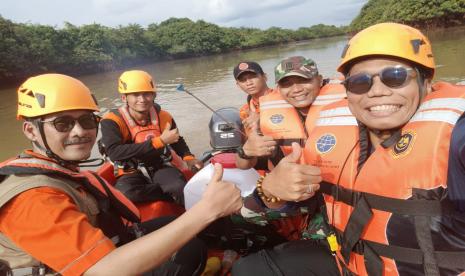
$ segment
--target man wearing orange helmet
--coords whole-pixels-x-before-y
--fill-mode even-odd
[[[202,272],[205,261],[206,247],[194,236],[212,221],[238,210],[241,205],[240,193],[232,184],[221,181],[222,168],[218,166],[202,200],[176,220],[162,218],[139,224],[140,219],[137,208],[125,197],[94,172],[78,169],[90,155],[97,136],[98,118],[94,113],[99,110],[95,99],[88,88],[79,80],[61,74],[45,74],[30,78],[18,88],[18,118],[24,120],[22,126],[24,135],[32,142],[32,149],[0,164],[0,259],[2,275],[44,275],[52,273],[63,275],[139,275],[148,271],[155,275],[198,275]]]
[[[134,202],[148,202],[173,197],[179,204],[184,204],[183,191],[186,181],[180,169],[202,168],[203,164],[192,155],[184,139],[180,136],[175,122],[171,115],[154,102],[156,95],[156,88],[152,78],[148,73],[139,70],[125,71],[120,77],[118,83],[118,90],[124,103],[122,107],[112,110],[104,116],[101,123],[102,135],[102,142],[105,148],[105,152],[118,168],[116,187]],[[148,175],[146,176],[141,172],[142,167],[147,169]]]
[[[314,261],[307,257],[301,271],[313,271],[315,267],[337,267],[345,275],[456,275],[465,272],[465,214],[455,200],[463,195],[452,194],[458,187],[448,187],[448,157],[452,131],[458,119],[465,110],[465,87],[452,85],[444,82],[430,83],[436,70],[430,42],[418,29],[395,23],[381,23],[361,31],[350,40],[343,52],[338,71],[345,75],[344,85],[347,92],[347,99],[328,105],[321,111],[314,130],[310,134],[305,146],[304,157],[306,164],[319,167],[321,171],[320,191],[324,198],[327,220],[331,226],[327,236],[328,245],[324,249],[309,245],[307,255],[319,253],[320,257]],[[311,185],[292,196],[282,191],[276,184],[291,177],[285,170],[279,170],[284,164],[280,164],[260,184],[265,195],[292,201],[297,200],[314,191]],[[281,257],[292,251],[288,248],[266,252],[286,276],[290,268],[282,268],[283,263]],[[251,273],[268,274],[271,266],[257,265],[256,258],[250,260],[256,269]],[[451,151],[456,155],[457,148],[452,147]]]

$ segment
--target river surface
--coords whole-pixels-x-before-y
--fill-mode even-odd
[[[246,96],[236,85],[232,73],[233,67],[241,60],[254,60],[261,64],[268,77],[269,87],[274,86],[274,66],[286,57],[300,55],[314,59],[318,66],[321,74],[326,77],[336,76],[335,69],[339,61],[341,52],[347,41],[347,37],[334,37],[290,44],[212,56],[156,63],[127,69],[138,69],[145,70],[154,76],[158,91],[156,100],[163,108],[171,113],[175,119],[181,134],[185,138],[193,153],[200,155],[209,148],[208,123],[212,113],[192,97],[185,93],[177,92],[175,88],[179,83],[183,83],[185,88],[207,103],[214,109],[230,106],[239,108],[245,102]],[[432,31],[427,33],[432,42],[438,68],[435,80],[444,80],[452,82],[465,82],[465,27]],[[31,145],[22,134],[20,121],[16,121],[16,87],[1,89],[0,114],[1,135],[0,140],[0,161],[12,156]],[[103,112],[111,108],[122,104],[117,91],[117,80],[122,71],[116,71],[79,77],[96,95]]]

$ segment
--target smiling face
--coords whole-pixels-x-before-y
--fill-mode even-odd
[[[299,109],[309,107],[313,102],[317,96],[319,92],[321,84],[321,76],[317,76],[309,79],[299,76],[289,76],[282,79],[278,82],[278,87],[282,97],[286,99],[290,104]]]
[[[123,102],[126,102],[130,110],[140,113],[144,113],[148,112],[153,105],[153,104],[155,97],[155,93],[153,92],[135,92],[137,93],[133,93],[123,94],[122,97]]]
[[[378,76],[373,77],[373,84],[367,93],[357,94],[347,91],[347,95],[350,109],[356,118],[370,129],[377,130],[389,130],[399,128],[408,122],[414,114],[419,106],[420,96],[419,88],[417,79],[418,75],[414,72],[406,81],[402,86],[395,88],[390,88],[383,83]],[[365,60],[357,63],[351,67],[347,77],[353,76],[357,74],[365,73],[370,75],[374,75],[389,67],[401,66],[407,68],[413,68],[407,63],[391,59],[383,58],[375,58],[373,59]]]
[[[266,83],[267,80],[266,75],[262,74],[257,74],[253,72],[244,72],[239,75],[236,81],[236,83],[240,89],[249,95],[259,97],[263,95],[267,91],[268,87]]]
[[[73,161],[85,160],[90,157],[92,148],[96,140],[97,128],[89,129],[84,129],[76,120],[74,123],[74,127],[70,130],[66,132],[58,132],[52,122],[55,118],[63,116],[69,116],[75,119],[82,117],[80,116],[91,114],[91,111],[81,110],[74,110],[72,111],[65,111],[45,116],[41,119],[44,121],[43,126],[46,141],[51,151],[64,160]],[[26,121],[23,125],[23,131],[30,140],[40,145],[44,149],[45,145],[41,135],[37,124]],[[44,155],[46,154],[39,148],[35,147],[34,151],[38,152]]]

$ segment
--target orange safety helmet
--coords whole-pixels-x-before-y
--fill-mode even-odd
[[[59,74],[43,74],[28,79],[19,87],[17,92],[18,96],[18,106],[17,117],[18,119],[35,117],[68,110],[85,110],[100,111],[96,99],[87,86],[80,81],[70,76]]]
[[[119,77],[118,84],[118,89],[119,93],[124,94],[140,92],[157,92],[152,78],[147,72],[139,70],[133,70],[131,71],[126,71]]]
[[[382,56],[389,56],[409,61],[414,63],[420,65],[428,71],[427,77],[433,78],[435,67],[435,63],[431,48],[431,44],[427,37],[417,29],[406,25],[395,23],[381,23],[369,27],[361,31],[351,38],[342,53],[342,59],[337,69],[341,73],[346,74],[349,69],[348,67],[356,60],[364,57],[381,55]]]

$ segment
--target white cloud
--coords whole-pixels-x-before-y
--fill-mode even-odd
[[[94,9],[98,12],[104,14],[121,16],[127,13],[132,13],[138,11],[143,11],[144,9],[150,2],[143,0],[130,0],[132,1],[124,0],[92,0],[92,4]]]
[[[209,0],[206,6],[206,10],[204,7],[199,7],[206,15],[216,21],[225,23],[239,19],[248,17],[249,18],[269,12],[292,7],[297,5],[304,4],[306,0],[262,0],[252,4],[249,0]]]
[[[109,26],[127,25],[131,23],[136,23],[145,26],[151,23],[158,23],[171,17],[187,17],[195,21],[200,19],[223,26],[268,28],[272,26],[295,29],[302,26],[306,27],[320,23],[337,25],[348,24],[358,13],[362,6],[368,0],[264,0],[258,1],[240,0],[138,0],[35,0],[17,0],[13,1],[0,1],[0,13],[3,17],[18,22],[27,22],[61,26],[66,21],[76,25],[96,23]]]

